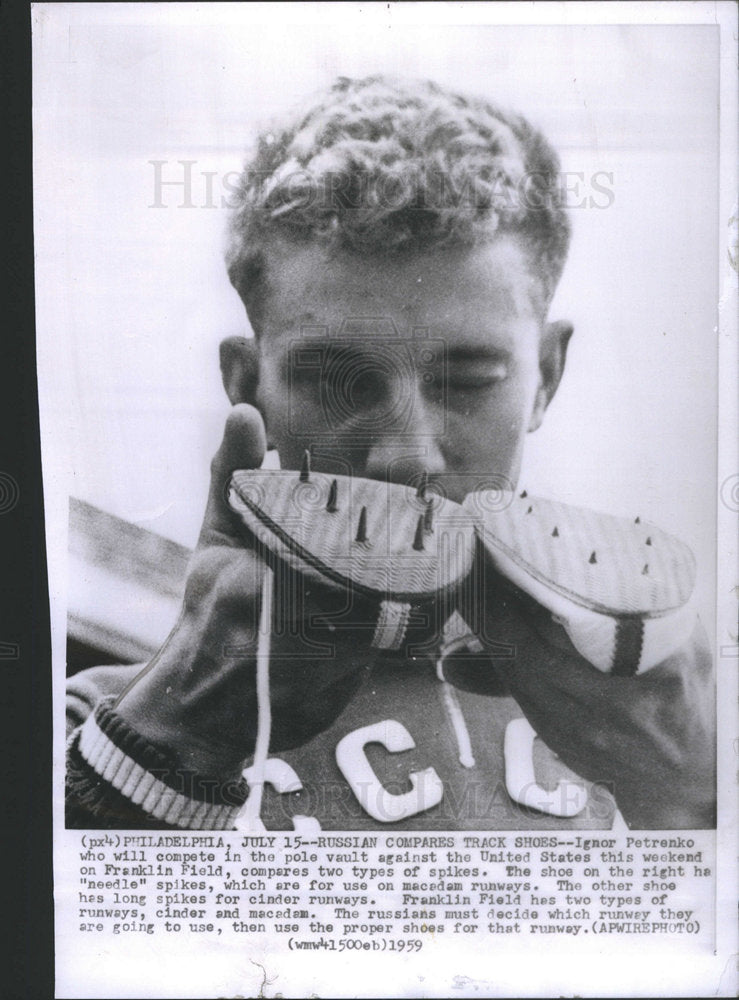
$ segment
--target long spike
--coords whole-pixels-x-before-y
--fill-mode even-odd
[[[355,541],[360,542],[367,542],[367,509],[365,505],[361,509]]]
[[[649,565],[645,564],[643,569],[642,571],[642,575],[649,575]]]
[[[555,526],[551,534],[553,538],[554,537],[559,537],[559,534],[557,526]]]
[[[338,488],[337,481],[335,478],[331,484],[326,507],[326,511],[332,513],[337,511],[337,496]]]
[[[519,495],[521,499],[524,499],[528,497],[528,494],[526,490],[523,490]]]
[[[651,536],[650,538],[649,536],[646,540],[645,544],[649,546],[653,545],[652,544]]]
[[[597,562],[596,553],[597,552],[593,551],[589,559],[589,563],[592,564],[596,564]]]
[[[412,546],[415,551],[424,551],[424,515],[420,515],[417,524],[413,544]]]
[[[531,506],[529,506],[526,512],[528,514],[532,513],[533,509],[533,507]]]
[[[640,516],[637,516],[635,519],[634,523],[636,524],[640,524],[641,522]]]
[[[428,486],[428,472],[424,470],[416,492],[416,497],[420,499],[425,500],[425,496],[426,490]]]
[[[305,482],[309,481],[310,475],[310,451],[305,449],[302,461],[299,477],[299,482]]]
[[[424,521],[424,529],[426,533],[433,533],[433,502],[431,499],[427,499],[423,517]]]

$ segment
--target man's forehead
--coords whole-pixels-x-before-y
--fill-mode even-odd
[[[328,253],[320,248],[300,248],[291,256],[273,264],[264,326],[265,333],[349,338],[411,336],[417,328],[432,329],[435,335],[453,337],[463,328],[505,326],[516,319],[529,319],[537,310],[533,301],[541,291],[531,273],[525,253],[516,240],[505,238],[478,247],[449,249],[399,258],[364,258],[356,254]]]

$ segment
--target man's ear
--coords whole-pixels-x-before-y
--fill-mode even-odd
[[[568,344],[573,332],[573,325],[567,321],[555,321],[544,326],[540,342],[539,359],[540,380],[535,399],[528,430],[533,432],[540,426],[546,410],[558,387],[564,370]]]
[[[233,336],[223,340],[220,345],[220,365],[223,383],[227,395],[232,405],[244,402],[256,407],[256,397],[259,378],[259,351],[256,339]]]

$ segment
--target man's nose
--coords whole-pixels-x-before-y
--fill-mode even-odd
[[[412,405],[391,427],[383,427],[374,438],[368,450],[365,466],[365,476],[403,484],[411,484],[418,480],[423,472],[427,472],[430,478],[446,472],[446,462],[439,441],[442,431],[437,414],[433,413],[433,408],[417,393]]]

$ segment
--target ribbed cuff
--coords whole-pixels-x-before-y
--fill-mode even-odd
[[[100,781],[114,790],[114,799],[121,797],[131,803],[147,817],[169,827],[222,830],[231,829],[247,797],[247,785],[243,779],[226,783],[199,775],[178,765],[163,751],[149,744],[112,710],[112,697],[101,701],[93,714],[73,736],[69,756],[78,756],[94,774],[98,791],[96,796],[95,811],[105,807]]]

